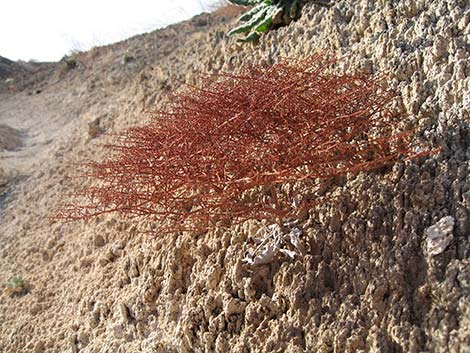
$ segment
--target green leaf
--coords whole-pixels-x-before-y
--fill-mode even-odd
[[[283,12],[293,19],[300,17],[303,3],[301,0],[228,0],[231,2],[239,5],[248,6],[257,5],[239,17],[239,21],[244,23],[228,32],[229,36],[236,34],[243,33],[247,34],[245,38],[236,40],[239,42],[249,42],[257,40],[264,33],[270,29],[274,19],[279,13]]]
[[[7,282],[9,287],[14,288],[22,288],[24,287],[24,283],[23,279],[21,275],[18,275],[20,276],[10,278]]]
[[[265,7],[260,9],[256,15],[252,17],[249,21],[244,24],[229,31],[228,34],[230,36],[234,34],[241,33],[249,32],[264,19],[267,13],[269,8]]]
[[[265,18],[262,22],[258,24],[254,31],[256,32],[263,33],[268,31],[271,24],[273,20],[278,13],[282,11],[282,8],[277,6],[272,6],[268,11]]]
[[[238,21],[243,22],[250,20],[255,14],[263,8],[268,6],[270,6],[265,3],[262,3],[253,8],[239,17]]]
[[[228,0],[232,3],[237,5],[246,6],[251,6],[264,2],[264,0]]]

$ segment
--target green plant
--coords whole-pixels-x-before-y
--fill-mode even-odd
[[[124,64],[127,64],[135,60],[135,58],[132,54],[128,53],[125,53],[124,58],[123,56],[123,60]]]
[[[77,68],[78,66],[78,60],[73,56],[65,56],[63,60],[64,60],[67,70],[71,70]]]
[[[9,296],[13,295],[14,294],[20,294],[24,292],[25,290],[25,283],[21,275],[17,275],[19,276],[9,278],[7,282],[7,288],[5,289],[5,293]]]
[[[240,42],[250,42],[257,41],[262,34],[273,28],[289,24],[293,20],[297,20],[300,16],[303,5],[307,2],[312,2],[319,5],[325,6],[329,6],[329,1],[299,0],[228,0],[234,4],[244,6],[255,6],[242,15],[239,19],[242,24],[228,32],[229,35],[240,34],[245,33],[246,37],[236,40]]]

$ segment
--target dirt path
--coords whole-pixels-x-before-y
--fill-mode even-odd
[[[30,95],[24,92],[0,96],[0,124],[4,124],[19,131],[21,142],[21,146],[12,150],[6,150],[0,151],[0,166],[7,173],[12,176],[23,175],[30,174],[34,167],[40,164],[48,156],[48,147],[53,140],[66,128],[68,123],[73,119],[78,117],[71,117],[68,103],[63,95],[55,93],[45,93]]]

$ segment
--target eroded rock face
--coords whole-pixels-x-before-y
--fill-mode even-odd
[[[0,80],[5,80],[11,77],[18,71],[18,67],[20,67],[20,65],[15,63],[15,62],[8,59],[0,56]]]
[[[14,150],[22,146],[21,132],[9,126],[4,124],[0,124],[0,151],[6,150],[9,151]]]
[[[224,36],[227,26],[217,20],[201,30],[184,24],[130,40],[126,43],[86,53],[84,73],[73,72],[78,95],[89,103],[97,92],[107,92],[90,110],[106,110],[105,126],[116,131],[142,122],[141,109],[159,107],[166,92],[179,86],[179,81],[197,82],[194,72],[236,71],[244,62],[275,62],[279,57],[308,55],[321,48],[340,57],[338,68],[385,72],[388,84],[404,98],[400,104],[410,113],[410,119],[402,124],[418,128],[416,139],[444,147],[441,153],[427,158],[398,163],[391,168],[323,183],[317,195],[327,195],[330,201],[311,210],[299,225],[306,254],[291,260],[286,256],[276,256],[268,263],[253,267],[243,261],[261,224],[254,222],[206,234],[184,234],[152,238],[136,233],[135,222],[108,216],[85,223],[65,225],[50,222],[47,217],[64,195],[80,188],[67,177],[73,174],[64,162],[106,157],[93,141],[86,145],[82,140],[83,122],[79,119],[66,134],[52,145],[53,158],[43,163],[27,183],[19,184],[16,201],[11,201],[2,219],[0,266],[7,279],[20,269],[33,288],[28,295],[16,300],[0,298],[0,351],[14,351],[18,347],[54,352],[71,351],[213,352],[465,352],[470,345],[470,279],[469,240],[470,228],[469,125],[470,69],[469,65],[470,7],[466,1],[385,1],[339,1],[330,9],[307,5],[300,20],[265,36],[258,47],[239,50]],[[453,217],[452,240],[440,254],[427,256],[427,230],[445,217]],[[120,66],[123,52],[132,52],[136,59],[133,65]],[[96,76],[94,70],[107,73],[105,80]]]
[[[30,88],[36,82],[44,80],[46,72],[47,72],[51,65],[47,63],[26,62],[20,61],[12,61],[4,57],[0,56],[0,93],[9,91],[11,92],[20,91],[29,86]],[[30,79],[35,75],[35,81]]]

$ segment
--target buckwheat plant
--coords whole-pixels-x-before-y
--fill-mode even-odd
[[[255,6],[238,18],[242,24],[228,32],[229,35],[240,34],[245,34],[245,37],[236,40],[240,42],[253,42],[258,40],[262,34],[274,28],[289,24],[293,20],[297,20],[301,15],[302,8],[305,3],[310,2],[323,6],[331,6],[330,1],[326,0],[319,1],[307,0],[228,0],[234,4],[244,6]]]

